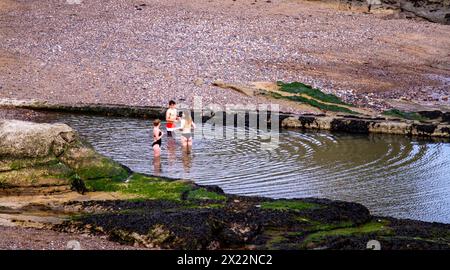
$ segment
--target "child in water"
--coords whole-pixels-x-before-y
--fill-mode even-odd
[[[153,141],[152,146],[154,151],[154,155],[155,157],[159,157],[161,153],[161,145],[162,141],[161,139],[163,134],[162,133],[160,128],[161,124],[161,120],[157,119],[153,121],[153,127],[154,125],[153,132]]]
[[[175,101],[171,100],[169,102],[169,107],[166,113],[166,126],[168,138],[173,136],[173,134],[172,134],[175,129],[176,123],[178,120],[179,119],[177,115],[176,105]]]
[[[190,114],[188,114],[180,113],[181,121],[181,128],[180,126],[181,134],[181,140],[183,147],[192,147],[193,140],[192,135],[192,129],[195,129],[195,125],[192,120]]]

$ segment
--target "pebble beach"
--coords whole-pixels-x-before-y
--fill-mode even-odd
[[[169,0],[112,0],[72,1],[61,0],[25,1],[3,0],[0,11],[0,98],[36,99],[57,103],[103,103],[165,106],[169,98],[192,105],[193,96],[202,96],[204,104],[211,103],[222,105],[233,103],[265,103],[264,99],[251,97],[212,86],[214,80],[243,84],[258,81],[300,81],[337,95],[354,104],[382,108],[384,98],[399,98],[423,100],[447,98],[450,91],[450,26],[393,17],[386,13],[367,14],[334,6],[321,5],[315,2],[274,0],[270,1],[229,0],[191,1]],[[283,107],[287,112],[293,108]]]

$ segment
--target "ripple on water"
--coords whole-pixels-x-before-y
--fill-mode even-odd
[[[138,172],[190,179],[202,184],[219,185],[227,192],[245,195],[258,195],[276,198],[311,197],[319,197],[360,202],[365,205],[375,214],[450,223],[450,147],[449,143],[418,142],[402,136],[333,134],[325,132],[311,132],[283,131],[280,135],[279,147],[271,151],[263,150],[261,144],[263,134],[255,138],[239,139],[213,138],[213,131],[209,125],[206,130],[207,138],[196,137],[192,154],[185,154],[177,141],[168,142],[168,138],[164,137],[160,167],[153,160],[151,145],[151,121],[147,120],[71,115],[58,115],[54,120],[65,122],[77,129],[99,152],[111,157]],[[227,127],[226,133],[231,134],[235,132],[234,128]]]

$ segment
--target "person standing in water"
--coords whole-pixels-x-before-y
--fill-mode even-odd
[[[163,136],[162,132],[160,128],[161,124],[161,120],[157,119],[153,121],[153,127],[154,125],[153,132],[153,140],[152,147],[154,151],[154,155],[155,157],[159,157],[161,153],[162,136]]]
[[[188,149],[192,147],[193,139],[192,134],[192,130],[195,129],[195,125],[192,120],[190,114],[184,115],[186,114],[182,113],[181,128],[180,126],[181,134],[181,140],[183,147]]]
[[[169,107],[166,113],[166,128],[168,137],[172,137],[174,135],[172,134],[175,129],[176,122],[178,121],[176,106],[176,105],[175,101],[171,100],[169,102]]]

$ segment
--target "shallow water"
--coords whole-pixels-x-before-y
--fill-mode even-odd
[[[192,154],[183,151],[178,139],[169,141],[167,137],[163,138],[161,162],[154,162],[151,146],[151,124],[149,120],[62,114],[51,116],[51,121],[65,122],[75,128],[100,152],[128,166],[134,171],[177,178],[191,179],[200,184],[211,185],[219,185],[225,192],[244,195],[261,195],[275,198],[318,197],[358,202],[368,207],[373,214],[430,221],[450,223],[450,143],[444,142],[418,141],[404,136],[343,134],[337,133],[301,131],[281,131],[279,147],[272,151],[261,149],[262,138],[242,139],[207,138],[200,136],[195,137]],[[229,127],[227,131],[233,131],[237,128]],[[207,130],[211,130],[207,124]]]

